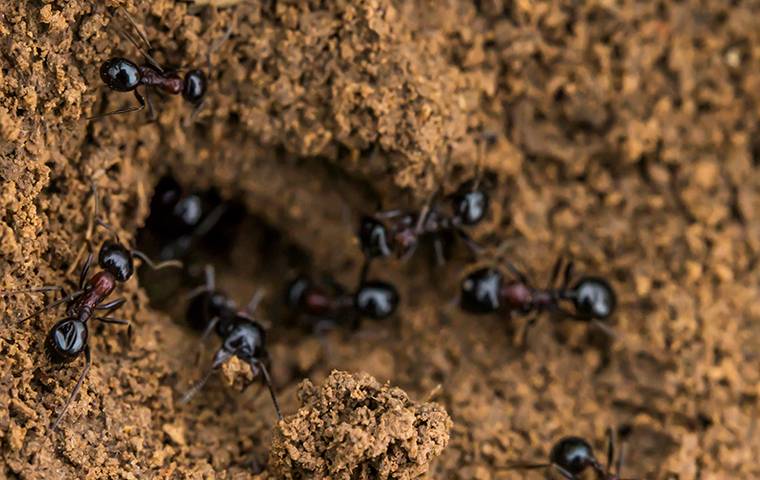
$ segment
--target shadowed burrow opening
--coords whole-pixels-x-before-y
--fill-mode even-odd
[[[283,234],[260,217],[249,212],[239,198],[224,198],[215,187],[203,190],[182,184],[168,171],[156,183],[150,202],[150,211],[144,226],[137,233],[137,247],[156,261],[180,260],[183,267],[153,270],[142,264],[139,270],[141,285],[149,296],[152,307],[166,313],[181,323],[184,316],[188,293],[206,283],[207,266],[213,267],[216,288],[222,290],[239,305],[245,305],[257,289],[264,289],[267,300],[265,304],[276,303],[280,296],[272,288],[283,282],[278,276],[310,270],[311,260],[307,254],[285,238]]]
[[[183,184],[169,171],[157,181],[150,202],[150,210],[144,227],[137,232],[137,248],[156,261],[181,260],[183,267],[157,270],[141,265],[138,272],[141,286],[148,294],[151,307],[166,314],[181,328],[200,331],[207,322],[193,322],[188,312],[194,307],[190,295],[207,283],[208,265],[213,267],[215,288],[242,309],[261,291],[264,296],[253,317],[267,329],[267,348],[273,356],[275,383],[281,385],[309,374],[315,368],[341,365],[342,345],[357,339],[375,345],[389,338],[398,327],[399,317],[395,309],[390,318],[358,317],[353,309],[353,300],[359,281],[362,263],[351,260],[334,262],[317,257],[300,246],[288,231],[275,227],[261,216],[247,209],[241,198],[226,198],[215,188],[202,190]],[[336,308],[328,306],[324,314],[311,312],[292,302],[293,284],[305,277],[328,301],[335,301]],[[282,352],[302,348],[305,352],[317,341],[321,353],[307,364]],[[384,268],[378,268],[368,279],[397,284],[397,276],[388,277]],[[203,319],[209,320],[205,310]]]

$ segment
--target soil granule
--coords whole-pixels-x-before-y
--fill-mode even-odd
[[[269,464],[276,478],[296,479],[307,478],[358,479],[416,479],[427,472],[430,461],[442,452],[448,443],[451,420],[441,406],[432,403],[416,404],[400,389],[382,385],[368,374],[353,375],[335,370],[318,389],[306,379],[299,388],[298,395],[302,408],[279,424],[271,447]]]
[[[587,438],[602,458],[608,425],[627,432],[624,477],[698,479],[759,478],[760,214],[760,3],[718,0],[585,2],[467,1],[206,1],[196,5],[171,0],[108,2],[4,2],[0,8],[0,290],[72,283],[87,251],[96,251],[108,233],[92,225],[94,182],[103,198],[101,214],[130,245],[146,220],[153,185],[170,169],[186,188],[218,188],[223,197],[241,199],[250,215],[229,252],[215,262],[221,286],[242,305],[259,286],[270,292],[259,314],[270,324],[271,371],[286,415],[298,411],[297,386],[305,377],[320,385],[333,369],[367,373],[422,400],[432,393],[453,420],[448,446],[430,468],[429,478],[487,480],[540,477],[542,472],[513,472],[499,468],[516,461],[544,461],[554,441],[568,434]],[[63,369],[46,361],[44,335],[62,313],[60,309],[19,325],[15,320],[44,304],[41,294],[0,297],[0,478],[277,478],[266,464],[276,419],[265,388],[232,389],[217,375],[185,406],[176,400],[208,363],[194,364],[199,340],[176,313],[152,308],[139,275],[117,289],[129,301],[119,312],[132,326],[90,325],[93,368],[57,432],[49,428],[83,366],[81,358]],[[294,267],[327,273],[349,286],[362,262],[354,238],[358,215],[382,208],[418,207],[440,187],[440,198],[480,172],[492,198],[491,216],[471,233],[489,249],[480,264],[508,258],[524,268],[536,285],[544,285],[559,254],[574,258],[577,271],[607,277],[618,291],[619,307],[612,320],[614,340],[583,323],[543,316],[521,349],[513,341],[526,318],[464,315],[452,302],[468,266],[461,243],[452,245],[450,262],[438,268],[425,247],[408,263],[377,262],[371,275],[395,283],[403,300],[391,322],[364,322],[357,331],[338,328],[325,335],[285,328],[277,294]],[[84,118],[134,104],[134,96],[107,90],[98,76],[99,64],[115,55],[139,59],[136,49],[117,34],[123,18],[105,14],[125,5],[152,43],[154,56],[165,65],[205,67],[208,48],[232,33],[210,56],[208,99],[196,116],[180,97],[152,95],[158,121],[148,122],[143,111],[89,122]],[[308,262],[291,264],[284,243],[306,254]],[[278,234],[274,243],[261,226]]]

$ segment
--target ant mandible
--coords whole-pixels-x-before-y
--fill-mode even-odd
[[[583,276],[570,287],[573,271],[573,261],[568,262],[564,270],[562,285],[554,287],[564,260],[560,257],[555,264],[551,277],[545,289],[533,288],[526,275],[509,262],[505,263],[516,279],[505,283],[503,273],[495,268],[481,268],[467,275],[461,283],[460,296],[460,306],[466,311],[479,314],[495,312],[505,308],[508,313],[516,312],[527,314],[533,312],[548,311],[557,312],[575,320],[590,321],[612,336],[614,332],[602,322],[613,314],[616,306],[616,295],[610,284],[604,278],[593,276]],[[571,301],[575,311],[570,311],[562,307],[562,301]],[[523,342],[527,334],[528,328],[536,318],[532,318],[523,331]]]
[[[345,291],[343,287],[334,282],[329,282],[329,290],[315,283],[306,276],[299,276],[288,284],[285,297],[287,305],[296,312],[308,319],[313,319],[317,328],[337,319],[350,318],[352,327],[357,328],[361,318],[384,319],[393,314],[397,308],[399,301],[399,295],[396,289],[392,284],[378,280],[367,280],[367,265],[365,264],[360,276],[359,284],[354,292],[350,293]]]
[[[596,459],[591,446],[585,439],[572,436],[561,438],[552,448],[549,458],[550,462],[542,464],[517,464],[509,466],[506,470],[553,468],[564,478],[568,480],[579,480],[584,472],[591,468],[599,480],[625,480],[621,475],[623,460],[623,445],[617,460],[614,473],[609,471],[614,459],[614,434],[612,429],[608,429],[607,434],[608,441],[606,466],[604,466]]]
[[[139,66],[131,60],[121,57],[113,57],[105,61],[100,68],[100,77],[109,89],[120,92],[133,92],[139,105],[127,107],[103,114],[88,117],[88,121],[108,116],[142,110],[147,104],[149,109],[149,116],[154,119],[153,105],[146,90],[145,97],[136,89],[141,86],[147,88],[156,88],[168,94],[175,95],[181,95],[184,99],[195,107],[193,116],[199,111],[203,103],[205,94],[207,90],[207,77],[201,69],[191,69],[182,77],[175,71],[168,71],[163,67],[148,53],[152,48],[149,41],[130,14],[123,7],[119,7],[118,11],[122,12],[144,43],[147,49],[143,49],[135,37],[124,30],[120,30],[121,34],[134,45],[147,61],[147,64]],[[231,34],[231,25],[223,38],[211,47],[207,55],[207,64],[210,72],[210,56]]]
[[[55,430],[79,391],[91,365],[91,355],[88,340],[88,320],[93,319],[106,323],[129,325],[127,320],[112,317],[111,314],[126,303],[126,299],[122,297],[106,302],[107,297],[113,292],[117,284],[126,282],[134,273],[133,258],[138,258],[155,270],[171,266],[182,267],[180,262],[172,261],[155,264],[143,253],[137,250],[129,250],[120,241],[109,225],[98,219],[98,203],[97,192],[93,183],[96,223],[110,230],[115,239],[103,242],[98,255],[98,265],[101,269],[88,278],[93,258],[92,253],[89,253],[80,273],[77,291],[67,294],[64,286],[48,286],[3,292],[9,294],[59,291],[63,293],[63,297],[23,318],[18,323],[22,323],[62,304],[67,303],[66,317],[60,320],[49,330],[45,342],[46,354],[54,364],[69,364],[81,354],[85,354],[85,364],[74,388],[52,426]]]
[[[222,292],[216,289],[213,267],[206,266],[206,283],[189,293],[190,300],[185,317],[192,328],[202,330],[201,343],[214,331],[224,342],[214,356],[211,366],[204,376],[183,395],[180,402],[187,403],[203,386],[208,380],[213,372],[234,356],[248,363],[255,377],[261,376],[269,391],[278,419],[282,419],[281,411],[266,364],[269,360],[269,355],[266,349],[266,332],[263,326],[252,317],[264,295],[258,290],[245,309],[237,309],[235,302],[231,300]]]
[[[480,247],[463,228],[476,225],[481,222],[488,212],[489,200],[488,194],[479,188],[478,182],[467,182],[451,198],[452,213],[448,214],[442,211],[434,200],[428,201],[419,213],[397,210],[384,211],[371,216],[362,216],[358,235],[361,247],[367,261],[381,257],[387,257],[393,254],[404,261],[411,257],[416,250],[420,236],[433,236],[437,262],[442,265],[445,261],[441,234],[452,231],[459,236],[473,253],[479,253]]]

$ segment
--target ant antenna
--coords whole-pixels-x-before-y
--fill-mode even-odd
[[[266,290],[262,288],[258,288],[254,293],[251,299],[246,306],[243,311],[250,316],[254,314],[258,307],[261,302],[266,295]]]
[[[164,71],[163,67],[149,53],[152,47],[146,35],[142,29],[124,7],[121,6],[116,10],[122,13],[137,33],[139,37],[144,43],[148,50],[143,49],[135,37],[133,36],[125,30],[119,28],[119,33],[125,38],[132,43],[135,47],[159,72],[163,73]],[[114,19],[113,15],[106,11],[107,15],[113,20]]]
[[[184,300],[188,301],[197,296],[203,293],[210,292],[214,291],[216,289],[215,284],[215,271],[213,265],[207,264],[204,268],[205,280],[205,284],[194,288],[184,296]]]
[[[168,260],[157,263],[155,263],[144,253],[138,250],[134,249],[130,251],[132,256],[140,259],[144,263],[154,270],[158,270],[171,267],[179,268],[183,268],[183,263],[178,260]]]

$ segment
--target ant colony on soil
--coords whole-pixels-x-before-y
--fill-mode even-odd
[[[623,480],[624,458],[632,471],[632,459],[625,456],[626,426],[608,427],[595,417],[596,435],[577,431],[553,438],[555,431],[578,428],[564,418],[545,423],[529,412],[562,410],[592,418],[592,413],[576,411],[588,398],[562,384],[564,401],[545,407],[557,392],[555,380],[575,375],[573,386],[596,388],[585,371],[550,367],[530,371],[514,389],[496,388],[485,392],[478,374],[490,370],[510,377],[523,370],[499,370],[508,356],[545,367],[537,353],[545,347],[536,337],[563,326],[586,335],[572,347],[559,339],[557,351],[577,353],[572,361],[558,355],[557,363],[578,361],[601,369],[612,361],[612,346],[625,340],[623,313],[628,311],[627,292],[615,289],[624,282],[617,266],[601,273],[580,253],[596,247],[592,235],[565,251],[575,253],[576,262],[567,254],[530,251],[554,268],[540,281],[519,266],[531,263],[518,247],[510,251],[501,227],[513,221],[523,227],[555,207],[544,201],[540,184],[522,204],[538,205],[537,210],[508,216],[505,174],[483,158],[496,150],[497,135],[467,116],[454,117],[462,121],[475,168],[463,169],[445,163],[458,152],[448,144],[444,160],[432,157],[420,144],[437,142],[421,136],[406,140],[418,150],[401,152],[430,160],[433,181],[423,188],[422,168],[410,168],[387,189],[395,194],[402,185],[420,197],[397,195],[392,206],[379,204],[393,195],[379,195],[377,204],[346,201],[339,218],[351,227],[340,237],[355,248],[335,262],[321,258],[312,238],[301,239],[266,215],[268,206],[254,207],[243,186],[222,182],[219,177],[203,176],[194,183],[169,160],[147,160],[147,153],[123,170],[149,168],[134,174],[141,183],[122,197],[137,196],[135,203],[104,191],[122,165],[94,168],[86,162],[88,207],[76,206],[84,226],[71,254],[68,219],[64,214],[29,228],[25,235],[56,225],[67,235],[52,240],[45,256],[59,281],[52,285],[48,273],[38,275],[39,283],[0,291],[3,301],[18,302],[25,338],[1,339],[0,346],[13,363],[30,364],[15,357],[44,324],[39,357],[47,362],[23,378],[26,390],[13,386],[12,394],[47,406],[33,409],[17,398],[10,400],[0,424],[8,425],[7,443],[19,451],[26,439],[57,441],[30,421],[40,419],[60,433],[66,465],[87,466],[73,437],[86,426],[101,425],[104,432],[135,436],[104,446],[93,455],[108,457],[114,451],[113,461],[131,465],[144,455],[170,478],[178,462],[206,462],[205,478],[233,468],[269,478],[300,479],[413,479],[427,475],[443,462],[451,463],[438,471],[451,472],[457,465],[476,460],[489,464],[490,470],[465,469],[460,478],[507,478],[511,475],[546,475],[567,480],[590,478]],[[231,62],[211,60],[230,41],[238,54],[273,50],[290,59],[322,58],[323,51],[295,55],[290,46],[308,26],[327,31],[339,19],[349,24],[359,15],[361,27],[370,29],[361,42],[397,34],[391,4],[377,9],[383,21],[368,13],[377,2],[357,2],[364,6],[333,19],[318,15],[297,17],[299,2],[264,2],[254,20],[276,15],[276,28],[286,28],[270,46],[252,40],[251,25],[231,22],[215,40],[195,49],[196,59],[203,58],[206,66],[170,69],[167,52],[150,42],[140,22],[122,6],[109,13],[93,4],[92,8],[124,38],[131,53],[91,47],[100,56],[92,68],[99,72],[98,86],[102,99],[86,119],[88,142],[105,132],[124,143],[127,122],[139,117],[145,130],[178,126],[173,135],[195,136],[194,149],[207,138],[228,138],[226,127],[193,125],[199,111],[225,94],[218,81]],[[498,27],[499,35],[484,36],[470,31],[447,36],[483,45],[497,44],[501,34],[517,45],[509,55],[517,56],[526,48],[533,59],[554,56],[554,39],[529,48],[533,30],[518,31],[508,22]],[[303,144],[337,141],[333,156],[361,157],[374,151],[395,151],[376,138],[350,144],[346,132],[322,132],[303,138]],[[505,355],[492,364],[486,344],[471,349],[468,327],[444,332],[443,326],[464,319],[465,325],[486,324],[478,331],[506,348],[492,348]],[[75,175],[50,180],[36,208],[53,209],[62,204]],[[317,81],[299,72],[266,92],[288,107],[295,100],[294,81]],[[224,110],[229,123],[251,125],[275,108],[268,104],[249,111]],[[523,454],[515,438],[539,443],[536,430],[550,431],[554,442],[542,440],[544,456]],[[509,122],[518,123],[544,115],[511,99]],[[603,121],[581,120],[579,139],[607,125],[606,106],[597,108]],[[558,25],[569,36],[569,15],[560,10],[533,23]],[[186,115],[187,125],[160,122],[174,100]],[[488,442],[469,429],[472,423],[511,433]],[[395,383],[422,392],[418,379],[426,377],[422,401],[413,401],[405,391],[374,378],[392,378]],[[590,178],[594,169],[573,172],[569,161],[551,167],[553,174]],[[277,124],[287,131],[293,118],[313,120],[312,110],[295,108]],[[660,361],[644,354],[613,359],[632,371],[641,363]],[[283,66],[263,61],[250,71],[230,73],[230,77],[253,79],[252,70],[275,71]],[[328,112],[335,129],[353,129],[341,112],[350,104]],[[310,172],[304,153],[276,167]],[[501,6],[509,2],[474,2],[475,8],[499,11],[524,8]],[[98,359],[115,363],[130,374],[109,377]],[[505,414],[488,402],[510,398],[510,423],[501,423]],[[339,42],[341,55],[355,55],[341,32],[333,33],[329,42]],[[152,333],[141,339],[146,351],[134,355],[129,348],[133,335]],[[212,163],[217,145],[209,144],[195,161]],[[630,400],[629,410],[649,414],[646,398]],[[677,417],[684,424],[710,423],[705,414]],[[611,376],[603,381],[600,396],[616,390],[620,382]],[[651,173],[651,184],[669,182],[670,169]],[[447,61],[486,62],[456,50]],[[673,268],[702,274],[702,265],[683,261]],[[648,136],[634,128],[617,131],[614,143],[627,136]],[[168,44],[180,50],[196,33],[176,37]],[[674,66],[686,62],[681,56],[658,53],[667,63]],[[393,377],[397,358],[413,359],[404,371]],[[605,199],[614,204],[639,187],[626,185],[627,190]],[[141,145],[168,143],[162,135],[147,135]],[[343,175],[326,158],[329,183]],[[522,133],[540,154],[543,137]],[[602,47],[594,54],[607,59],[624,53]],[[688,249],[700,250],[712,241],[688,239]],[[749,389],[736,404],[756,402],[756,391]],[[285,185],[296,193],[307,190],[306,180]],[[557,91],[553,103],[569,102],[570,87],[567,92]],[[598,247],[598,258],[614,256],[609,244]],[[404,84],[399,90],[422,96],[423,89]],[[333,96],[345,85],[330,77],[330,91]],[[715,365],[728,349],[713,345]],[[645,28],[664,35],[664,24],[655,22]],[[443,453],[451,443],[460,449],[448,460]],[[641,281],[635,287],[650,292],[655,282]],[[446,375],[458,366],[477,364],[473,369]],[[167,2],[156,2],[151,14],[168,9]],[[676,107],[664,101],[649,110],[668,110]],[[313,212],[302,207],[294,218],[302,220]],[[607,428],[606,451],[600,456],[603,428]],[[613,181],[610,175],[595,180],[600,188]],[[650,205],[660,206],[667,195],[656,194]],[[409,66],[399,62],[392,67],[404,76]],[[123,212],[131,207],[143,210],[131,219]],[[446,407],[432,401],[446,390]],[[114,395],[93,395],[95,384]],[[214,2],[195,2],[194,8],[215,7]],[[539,392],[538,397],[520,397],[529,388]],[[147,369],[154,377],[130,380]],[[165,322],[144,321],[146,311]],[[249,33],[243,41],[234,42],[239,30]],[[494,451],[516,452],[510,457],[496,457]],[[6,232],[0,229],[0,243],[8,245]],[[46,16],[49,29],[56,27],[55,18]],[[404,116],[397,123],[410,122],[408,128],[419,126]],[[360,346],[350,359],[345,348]],[[167,110],[153,109],[158,95],[161,103]],[[129,106],[105,107],[126,99]],[[724,136],[739,144],[744,136]],[[673,342],[673,336],[664,335],[661,344]],[[568,106],[562,117],[578,113]],[[535,94],[526,86],[520,97]],[[709,184],[713,178],[700,178],[696,183]],[[561,237],[548,228],[545,237]],[[407,279],[409,271],[425,279]],[[739,407],[731,412],[738,418],[744,413]],[[361,55],[372,59],[376,53],[369,50]],[[118,476],[99,471],[90,476]],[[423,108],[420,117],[435,117]],[[607,154],[600,148],[588,157]],[[457,389],[447,383],[456,375]],[[141,437],[151,438],[150,451]],[[248,3],[221,2],[227,7]],[[97,31],[97,22],[83,26]],[[39,305],[38,296],[52,296]],[[535,68],[536,77],[549,69]],[[423,41],[416,32],[407,38]],[[361,85],[353,95],[365,95]],[[0,106],[0,121],[8,113]],[[456,101],[467,105],[466,94]],[[144,226],[131,236],[144,217]],[[623,228],[611,221],[610,230]],[[284,157],[294,153],[283,146]],[[703,439],[689,438],[695,446]],[[492,116],[508,117],[500,110]],[[659,143],[647,137],[642,143]],[[322,249],[342,249],[331,244]],[[620,84],[635,83],[626,77]],[[9,177],[3,164],[0,174]],[[419,313],[410,320],[410,309]],[[45,370],[50,364],[62,368]],[[448,270],[453,264],[458,276]],[[300,136],[296,130],[285,135]]]

